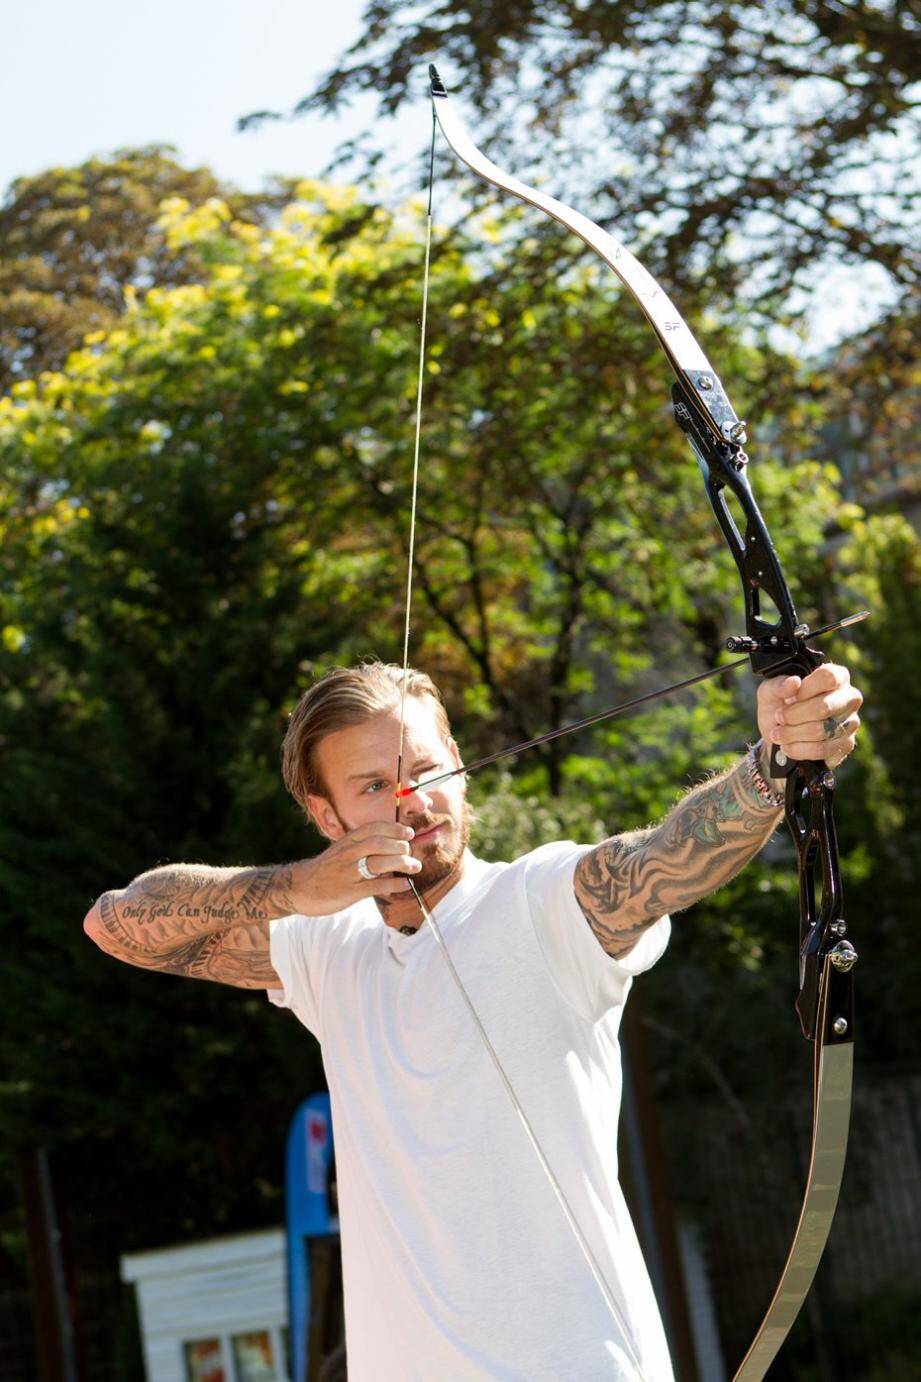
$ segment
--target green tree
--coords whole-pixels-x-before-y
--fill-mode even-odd
[[[862,976],[864,1028],[870,1023],[875,1050],[889,1059],[907,1062],[913,1058],[911,1035],[921,1014],[912,951],[916,926],[921,808],[917,747],[905,696],[921,675],[921,541],[916,530],[900,515],[890,514],[867,523],[856,520],[841,554],[841,576],[874,614],[858,643],[857,660],[859,675],[874,689],[864,717],[874,752],[864,757],[858,768],[862,776],[860,827],[865,855],[849,893],[853,915],[875,919],[867,943],[887,955],[886,965]],[[898,1023],[891,1022],[893,1012],[901,1015]]]
[[[909,298],[881,317],[871,328],[843,344],[813,373],[812,386],[829,420],[825,438],[826,446],[843,472],[848,492],[873,510],[898,508],[917,499],[921,483],[921,448],[918,425],[918,387],[921,382],[921,364],[917,343],[918,298]]]
[[[291,188],[279,186],[259,195],[241,193],[219,180],[208,168],[185,169],[165,145],[120,150],[109,158],[94,158],[77,167],[58,167],[14,181],[0,208],[0,393],[17,380],[60,368],[70,352],[81,345],[86,334],[113,326],[135,291],[201,280],[203,267],[192,246],[181,252],[169,251],[157,223],[159,203],[166,198],[180,196],[197,205],[209,198],[222,199],[241,219],[261,223],[288,197]]]
[[[71,356],[66,372],[19,383],[0,407],[4,526],[0,719],[9,787],[0,823],[6,920],[19,919],[34,945],[16,953],[9,981],[23,985],[36,947],[65,961],[27,1001],[36,1043],[23,1050],[15,1026],[3,1039],[18,1091],[5,1107],[8,1132],[54,1140],[66,1124],[91,1139],[110,1135],[127,1086],[144,1071],[150,1124],[168,1144],[177,1139],[166,1113],[180,1066],[191,1084],[210,1081],[220,1060],[222,1092],[243,1098],[252,1044],[227,1018],[245,998],[120,969],[87,947],[78,920],[93,896],[163,858],[264,860],[313,848],[277,780],[276,755],[285,716],[311,668],[369,653],[399,654],[418,287],[418,228],[349,193],[310,187],[268,232],[234,219],[227,207],[167,202],[162,227],[170,250],[200,254],[206,282],[150,291],[105,337]],[[459,238],[439,247],[427,382],[426,460],[419,533],[414,657],[443,681],[470,752],[529,735],[714,656],[734,602],[735,572],[712,557],[717,544],[682,442],[666,434],[647,334],[598,293],[594,273],[573,277],[540,302],[511,271],[500,224],[492,264],[475,270]],[[588,737],[527,766],[523,790],[580,790],[602,820],[660,812],[683,776],[711,765],[744,734],[728,692],[709,693],[714,716],[675,713],[603,736],[600,757]],[[814,493],[809,515],[797,513],[787,474],[765,465],[762,480],[795,544],[812,545],[835,498],[813,467],[796,474]],[[95,1051],[92,1087],[121,1092],[94,1105],[78,1067],[86,1048]],[[158,1030],[180,1040],[151,1072],[147,1054]],[[728,370],[765,368],[749,348],[732,347]],[[100,1010],[111,1015],[104,1047],[96,1039]],[[75,1008],[70,965],[81,974],[83,998]],[[212,1190],[201,1196],[202,1216],[216,1212]],[[203,1190],[188,1177],[189,1204]],[[186,1146],[201,1135],[183,1126]]]
[[[797,289],[815,290],[829,264],[872,264],[897,297],[918,284],[913,242],[917,210],[917,21],[912,8],[889,0],[830,5],[808,0],[721,0],[717,3],[612,0],[500,0],[487,6],[374,0],[365,10],[363,33],[295,110],[333,112],[358,93],[374,92],[383,117],[424,96],[427,63],[438,60],[447,84],[477,109],[477,140],[525,177],[546,179],[552,166],[555,192],[572,198],[602,224],[612,223],[683,298],[702,277],[708,300],[760,302],[771,313]]]
[[[0,902],[7,943],[0,1056],[8,1073],[1,1114],[5,1146],[42,1142],[57,1154],[65,1200],[79,1208],[81,1230],[115,1252],[278,1219],[281,1133],[295,1102],[322,1079],[315,1049],[259,996],[132,970],[102,957],[83,937],[79,919],[98,892],[168,858],[261,863],[317,848],[280,786],[276,759],[286,713],[314,670],[369,654],[400,658],[419,303],[419,207],[392,212],[349,189],[308,184],[268,228],[243,221],[221,202],[167,199],[159,218],[166,254],[197,255],[202,281],[146,291],[109,330],[71,355],[64,371],[17,382],[0,404],[0,730],[6,790],[0,803]],[[705,504],[696,468],[663,408],[669,376],[647,329],[592,267],[535,285],[521,270],[519,212],[435,236],[412,657],[445,686],[458,733],[469,755],[501,746],[715,661],[739,616],[738,578]],[[581,836],[639,825],[664,813],[681,784],[738,751],[751,732],[751,686],[742,682],[561,742],[478,790],[481,846],[501,853],[535,844],[537,828]],[[748,1094],[757,1069],[765,1103],[788,1081],[785,1011],[751,1025],[747,1009],[787,977],[794,906],[792,869],[759,867],[683,923],[682,984],[656,977],[649,993],[661,1031],[701,1033],[660,1062],[663,1089],[709,1089],[713,1073],[691,1048],[729,1049],[724,1077]],[[883,531],[840,502],[830,468],[795,461],[818,422],[795,361],[758,349],[713,320],[702,329],[731,392],[759,399],[765,422],[751,456],[757,491],[810,622],[841,611],[824,532],[836,520],[885,549]]]

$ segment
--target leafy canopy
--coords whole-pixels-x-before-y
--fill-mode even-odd
[[[18,382],[0,403],[0,725],[6,787],[0,807],[0,890],[6,924],[16,929],[4,973],[0,1055],[9,1074],[1,1114],[7,1141],[66,1146],[73,1193],[127,1247],[163,1240],[163,1223],[190,1235],[277,1216],[277,1149],[265,1136],[321,1074],[260,999],[116,966],[87,945],[79,921],[93,897],[158,862],[178,859],[247,864],[300,856],[318,847],[279,785],[277,754],[287,712],[314,671],[368,654],[399,659],[420,286],[420,207],[391,211],[351,189],[307,183],[270,228],[243,221],[221,200],[167,199],[157,224],[166,256],[196,255],[200,281],[140,290],[110,329],[92,332],[63,369]],[[458,736],[469,755],[539,732],[717,659],[738,611],[737,577],[702,498],[699,477],[664,409],[669,373],[639,315],[590,264],[538,285],[519,270],[523,213],[513,210],[435,237],[413,657],[445,687]],[[480,789],[482,843],[499,854],[536,844],[535,830],[586,835],[644,824],[668,808],[679,785],[738,751],[751,732],[750,688],[742,683],[565,741]],[[800,613],[811,621],[841,611],[821,539],[832,517],[873,545],[859,511],[841,507],[830,468],[798,460],[821,421],[792,361],[740,341],[723,322],[697,323],[733,395],[759,400],[761,446],[752,449],[759,495],[804,595]],[[741,970],[752,988],[789,958],[777,907],[792,908],[792,875],[755,870],[685,923],[689,984],[656,1000],[683,1025],[682,1003],[701,1005]],[[891,572],[875,544],[881,583],[916,570],[910,535],[901,536],[902,564]],[[135,1197],[137,1165],[145,1166],[147,1193],[126,1236],[120,1205]],[[890,783],[878,767],[894,820],[910,775]],[[893,925],[912,900],[907,887],[893,899]],[[123,1139],[100,1179],[98,1153]],[[249,1117],[227,1126],[226,1108],[246,1108]],[[30,983],[37,954],[46,960],[41,984]]]
[[[0,393],[19,379],[60,368],[87,333],[112,326],[137,291],[201,280],[203,267],[193,245],[168,250],[158,220],[160,202],[179,195],[198,205],[210,198],[223,199],[241,219],[263,224],[272,210],[286,200],[289,189],[277,187],[256,195],[240,193],[218,180],[210,170],[183,168],[165,146],[153,147],[121,150],[108,158],[94,158],[77,167],[57,167],[14,181],[0,207]]]
[[[822,273],[831,264],[872,264],[884,296],[902,301],[918,287],[918,21],[916,8],[891,0],[864,0],[832,5],[809,0],[591,0],[499,0],[480,6],[430,0],[408,7],[400,0],[370,0],[360,37],[296,110],[333,112],[360,92],[376,92],[382,115],[425,98],[427,64],[435,59],[450,90],[476,108],[476,140],[528,180],[553,178],[553,190],[619,231],[683,297],[701,279],[709,299],[760,304],[776,315],[778,301],[803,306],[797,289],[822,292]],[[360,147],[373,150],[373,135]]]

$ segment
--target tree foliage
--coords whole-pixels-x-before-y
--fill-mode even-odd
[[[822,399],[830,421],[826,431],[826,446],[843,472],[850,492],[873,509],[899,507],[915,499],[921,490],[921,444],[918,425],[918,399],[921,388],[921,362],[917,338],[917,303],[910,299],[883,315],[871,328],[845,343],[813,376],[813,389]]]
[[[889,514],[868,524],[858,522],[841,552],[841,576],[873,613],[856,650],[857,673],[874,689],[865,717],[872,750],[860,761],[863,809],[860,822],[865,859],[850,890],[855,915],[875,919],[871,944],[886,953],[888,963],[863,977],[865,1022],[872,1024],[873,1041],[882,1056],[907,1055],[907,1048],[890,1018],[896,1011],[910,1032],[921,1018],[921,1001],[911,953],[917,903],[917,862],[921,854],[921,780],[918,773],[918,752],[906,708],[905,689],[917,685],[921,672],[921,642],[913,633],[921,613],[921,547],[917,532],[901,515]]]
[[[401,0],[372,0],[365,9],[363,33],[296,110],[335,111],[359,92],[377,93],[380,114],[391,114],[426,91],[426,64],[436,59],[449,88],[476,107],[478,140],[523,176],[545,180],[551,167],[557,193],[570,196],[597,221],[615,223],[626,242],[642,247],[646,261],[685,295],[703,278],[708,298],[775,305],[798,288],[815,289],[828,263],[873,264],[898,298],[916,287],[918,22],[915,8],[889,0],[828,4],[807,0],[658,0],[654,4],[605,0],[503,0],[477,7],[431,0],[408,8]]]
[[[41,1142],[60,1152],[64,1192],[120,1250],[278,1219],[282,1128],[296,1101],[322,1080],[318,1059],[292,1024],[255,995],[119,967],[86,942],[80,919],[94,896],[163,860],[255,863],[300,856],[319,846],[281,790],[276,757],[287,713],[313,672],[366,655],[400,658],[418,338],[421,207],[390,210],[353,189],[308,183],[269,226],[248,223],[219,200],[166,199],[156,224],[165,256],[197,263],[197,280],[140,290],[109,329],[92,331],[61,369],[16,382],[0,404],[0,731],[6,789],[0,804],[0,902],[7,943],[0,1053],[7,1075],[0,1115],[7,1144]],[[435,234],[412,656],[444,686],[458,737],[471,757],[714,663],[738,621],[738,578],[704,501],[699,476],[665,410],[669,372],[639,316],[592,267],[533,279],[518,209]],[[898,668],[912,670],[918,657],[917,536],[841,502],[832,468],[800,458],[818,441],[824,414],[796,364],[710,317],[699,325],[732,393],[758,399],[763,420],[751,451],[755,486],[809,622],[833,617],[864,598],[886,608],[860,670],[883,709],[842,813],[842,841],[868,911],[887,898],[878,944],[897,947],[906,993],[917,965],[902,940],[913,903],[911,863],[891,873],[919,779],[909,726],[897,718]],[[496,855],[533,846],[544,832],[588,838],[660,817],[682,786],[739,751],[751,733],[751,685],[739,681],[560,742],[478,788],[480,847]],[[669,1044],[659,1074],[664,1091],[711,1092],[713,1071],[696,1049],[723,1049],[723,1086],[757,1080],[767,1101],[787,1082],[790,1017],[773,999],[757,1024],[746,1019],[767,988],[788,987],[795,899],[789,858],[768,858],[675,927],[681,983],[663,969],[650,977],[649,1000],[661,1032],[695,1032],[700,1041]],[[878,1050],[910,1039],[873,1028]],[[830,525],[848,534],[844,553],[825,542]]]
[[[31,1029],[51,1035],[71,994],[71,958],[98,997],[81,1008],[88,1036],[100,1009],[111,1010],[115,1042],[98,1056],[104,1067],[135,1049],[130,1029],[152,986],[191,1023],[235,1000],[119,969],[88,952],[78,920],[95,894],[164,858],[262,860],[310,848],[277,780],[276,754],[285,716],[312,668],[366,654],[398,656],[418,295],[418,223],[343,191],[308,186],[270,231],[236,220],[224,205],[167,201],[160,226],[170,253],[199,255],[206,282],[148,290],[109,333],[92,333],[63,371],[16,384],[0,405],[3,547],[0,727],[9,788],[1,824],[5,905],[37,945],[67,961],[32,998]],[[559,284],[540,301],[511,271],[499,222],[492,259],[475,266],[460,238],[438,246],[426,388],[426,459],[420,520],[413,656],[444,683],[469,752],[530,735],[717,655],[736,576],[714,558],[715,538],[682,446],[668,435],[660,401],[666,379],[646,334],[586,272]],[[603,820],[667,806],[678,773],[708,767],[740,735],[731,698],[712,691],[715,720],[667,712],[658,729],[607,731],[611,760],[593,758],[591,739],[551,747],[530,781],[582,790]],[[96,1120],[67,1054],[35,1063],[9,1033],[25,1099],[12,1124],[60,1126],[60,1101],[88,1133]],[[796,546],[813,546],[822,527],[821,472],[807,466],[783,475],[766,464],[762,478]],[[767,362],[737,344],[727,352],[729,370],[765,371]],[[809,511],[797,514],[790,481],[814,491]],[[637,789],[632,768],[645,761],[649,780]],[[777,417],[778,432],[797,432],[796,421]],[[113,990],[134,995],[113,1008]]]
[[[18,379],[61,367],[72,349],[80,347],[87,332],[112,327],[135,292],[200,280],[203,268],[192,245],[179,252],[168,249],[157,221],[161,200],[179,195],[198,205],[209,198],[221,198],[240,218],[260,223],[288,194],[280,187],[258,195],[238,193],[205,168],[189,169],[179,164],[165,146],[119,150],[111,158],[94,158],[77,167],[57,167],[14,181],[0,208],[0,393]]]

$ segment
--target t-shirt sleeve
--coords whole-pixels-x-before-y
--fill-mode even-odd
[[[289,915],[269,922],[271,964],[284,987],[266,989],[267,998],[276,1006],[290,1008],[304,1025],[319,1037],[319,1005],[317,995],[317,969],[316,960],[311,964],[309,950],[310,927],[316,925],[318,919],[297,915]]]
[[[528,908],[549,969],[565,998],[590,1021],[596,1021],[613,1007],[624,1004],[633,977],[651,967],[663,953],[670,937],[670,917],[662,916],[649,927],[627,954],[618,960],[607,955],[593,933],[574,893],[574,872],[579,859],[593,847],[566,841],[547,845],[532,852],[522,860]]]

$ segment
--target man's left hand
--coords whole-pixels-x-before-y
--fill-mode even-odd
[[[763,680],[758,689],[758,724],[765,746],[777,745],[788,758],[799,761],[822,761],[834,769],[854,750],[860,721],[857,713],[863,702],[862,693],[851,684],[849,671],[842,666],[826,662],[804,678],[797,676],[778,677]]]

